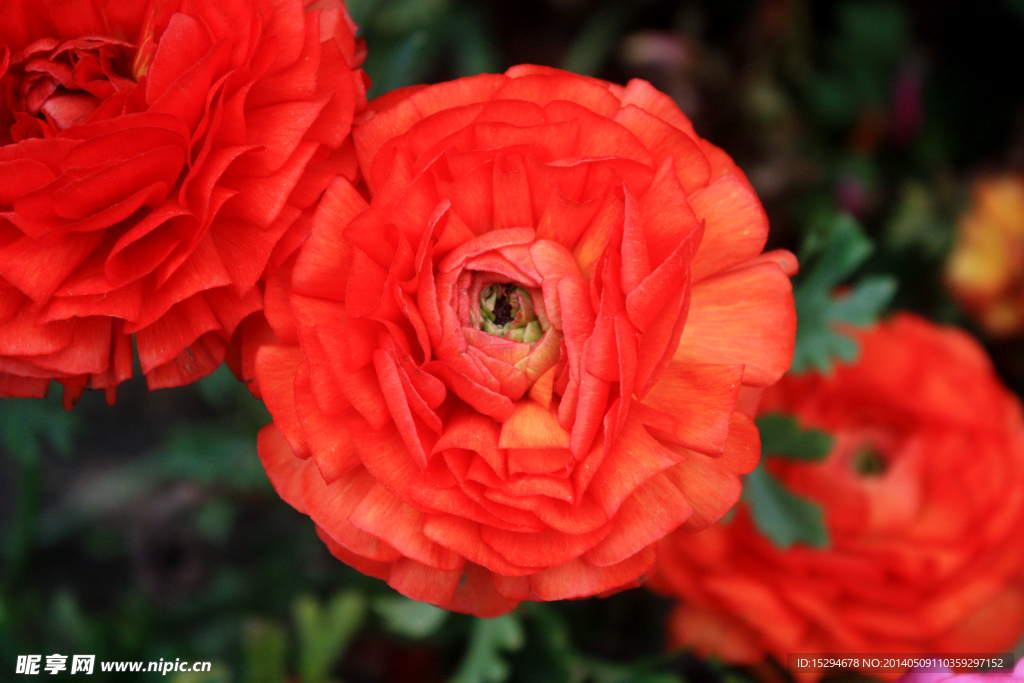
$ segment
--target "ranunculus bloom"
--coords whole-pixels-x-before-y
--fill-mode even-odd
[[[765,214],[747,181],[725,153],[700,139],[672,101],[641,80],[624,87],[550,69],[522,65],[503,75],[487,75],[390,94],[369,105],[376,113],[353,129],[353,140],[372,199],[370,205],[342,179],[327,191],[291,278],[276,277],[267,285],[267,317],[281,343],[262,347],[255,360],[258,384],[276,423],[260,433],[260,456],[282,498],[313,518],[334,555],[413,598],[480,615],[501,614],[521,600],[579,598],[634,585],[655,561],[655,542],[680,525],[698,529],[723,515],[740,494],[738,475],[756,466],[760,440],[749,416],[733,411],[741,385],[761,387],[774,383],[790,363],[796,325],[789,281],[779,264],[796,267],[789,253],[760,255],[768,232]]]
[[[1024,331],[1024,177],[1009,174],[986,179],[976,184],[972,205],[960,220],[958,241],[950,255],[946,268],[946,281],[952,294],[991,335],[1010,336]]]
[[[1024,519],[1024,428],[1019,402],[1001,385],[981,347],[965,334],[905,313],[861,335],[861,358],[855,365],[837,367],[831,376],[788,376],[765,393],[763,410],[792,413],[806,426],[830,431],[835,440],[832,452],[819,464],[773,458],[771,468],[793,491],[822,505],[832,547],[816,549],[799,545],[781,551],[757,531],[743,506],[731,520],[694,535],[675,534],[662,542],[654,587],[685,599],[668,620],[672,642],[737,663],[753,663],[770,654],[785,664],[787,653],[996,653],[1012,646],[1024,629],[1024,545],[1019,541]]]
[[[226,2],[113,2],[12,0],[4,3],[0,34],[0,396],[42,396],[53,378],[65,385],[65,403],[72,403],[86,386],[107,389],[109,401],[117,384],[132,375],[132,334],[150,388],[187,384],[217,368],[238,321],[262,307],[261,277],[281,264],[308,233],[312,209],[330,180],[338,173],[356,177],[355,154],[348,136],[356,104],[366,102],[363,75],[353,69],[362,58],[343,0],[230,0]]]

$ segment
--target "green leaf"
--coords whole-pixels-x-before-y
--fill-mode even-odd
[[[261,619],[252,619],[245,624],[243,634],[243,648],[245,665],[243,683],[277,683],[286,680],[286,661],[288,646],[287,630],[281,625]]]
[[[894,277],[888,276],[877,275],[864,277],[844,296],[833,299],[831,315],[834,320],[844,322],[859,327],[865,327],[873,324],[895,293],[897,288],[897,283]]]
[[[855,361],[860,347],[854,339],[839,331],[842,326],[865,327],[872,325],[896,292],[897,281],[889,276],[869,276],[852,286],[848,291],[837,296],[832,291],[853,273],[873,253],[873,244],[862,232],[854,219],[847,214],[835,214],[825,224],[824,229],[811,230],[801,254],[806,262],[813,253],[820,253],[813,266],[794,290],[794,298],[798,321],[792,371],[798,373],[813,369],[829,373],[835,358],[847,363]]]
[[[387,630],[398,635],[416,639],[427,637],[436,631],[446,619],[448,612],[432,605],[400,596],[383,596],[374,600],[371,606],[373,611],[384,621],[384,625]]]
[[[44,441],[60,454],[66,457],[70,454],[74,438],[82,426],[79,414],[63,410],[61,396],[52,391],[45,399],[0,399],[0,435],[3,447],[23,462],[38,458],[40,443]]]
[[[755,420],[761,436],[761,451],[764,456],[782,456],[805,461],[816,461],[825,458],[831,450],[833,443],[832,437],[826,432],[814,429],[803,430],[793,416],[777,413],[770,413],[760,416]]]
[[[756,469],[745,477],[743,496],[749,505],[753,519],[760,532],[772,540],[777,547],[785,549],[798,542],[823,549],[829,545],[828,533],[824,525],[824,515],[819,505],[792,493],[775,479],[761,463]]]
[[[449,683],[502,683],[507,680],[511,672],[510,666],[502,656],[502,652],[519,650],[525,642],[523,630],[518,618],[515,614],[511,613],[494,619],[476,619],[473,624],[468,650],[459,668]]]
[[[301,683],[323,683],[331,670],[343,655],[349,643],[361,625],[366,611],[366,601],[363,595],[354,589],[335,594],[326,605],[321,606],[312,596],[304,595],[296,599],[293,609],[299,644],[299,675]]]

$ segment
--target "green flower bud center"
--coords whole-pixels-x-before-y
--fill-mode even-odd
[[[875,477],[883,475],[888,470],[888,464],[885,458],[876,450],[870,447],[863,447],[853,454],[852,464],[855,471],[862,477]]]
[[[481,330],[489,334],[515,341],[531,343],[540,339],[544,331],[534,311],[532,299],[528,291],[511,283],[499,284],[495,283],[485,288],[480,292]]]

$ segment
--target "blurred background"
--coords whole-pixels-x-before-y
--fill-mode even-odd
[[[849,277],[876,285],[868,309],[903,308],[967,328],[985,342],[1004,381],[1019,394],[1024,390],[1024,165],[1024,0],[846,0],[349,0],[349,7],[367,42],[371,97],[402,86],[495,71],[526,62],[560,67],[617,82],[640,76],[672,96],[693,121],[698,133],[729,152],[746,172],[766,206],[772,230],[769,247],[787,247],[812,262],[841,214],[854,217],[870,254]],[[224,368],[192,387],[148,393],[140,379],[121,385],[115,407],[88,393],[72,413],[61,410],[59,389],[46,401],[0,400],[0,680],[10,680],[17,654],[96,654],[98,660],[210,660],[209,674],[115,674],[113,681],[169,679],[175,683],[302,683],[400,681],[624,683],[786,681],[781,667],[732,668],[683,653],[665,654],[662,624],[671,602],[640,589],[601,599],[554,604],[527,604],[498,620],[480,621],[410,601],[333,559],[316,536],[312,524],[276,497],[256,458],[255,434],[270,416]]]

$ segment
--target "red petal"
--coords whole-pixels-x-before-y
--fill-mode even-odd
[[[500,154],[496,157],[493,167],[494,230],[513,228],[532,228],[536,225],[532,212],[530,191],[522,158],[518,155],[508,155]]]
[[[427,464],[427,457],[423,444],[420,440],[406,394],[393,358],[390,354],[382,350],[378,350],[373,353],[374,366],[378,380],[390,413],[396,427],[408,449],[419,466],[425,470]]]
[[[675,251],[680,241],[685,240],[699,225],[701,216],[696,215],[688,200],[684,189],[677,178],[670,162],[665,162],[659,167],[651,186],[640,199],[644,234],[646,235],[648,248],[654,265],[659,264]]]
[[[505,576],[518,576],[533,573],[536,569],[517,566],[511,563],[481,540],[481,529],[486,528],[476,522],[454,515],[427,515],[422,529],[428,538],[464,557],[471,563],[483,566],[492,571]]]
[[[544,105],[554,101],[564,100],[582,105],[604,117],[612,118],[619,107],[619,101],[597,82],[591,79],[568,72],[518,76],[509,81],[494,94],[494,99],[520,99]]]
[[[355,470],[329,485],[325,484],[318,470],[310,463],[302,472],[302,499],[310,517],[337,542],[350,551],[367,559],[379,562],[389,562],[398,559],[402,554],[383,540],[356,527],[349,520],[350,515],[372,488],[379,486],[363,468]]]
[[[268,424],[259,431],[257,443],[259,458],[275,490],[282,499],[301,513],[306,514],[306,508],[302,498],[302,474],[307,465],[307,461],[296,458],[288,443],[275,424]]]
[[[555,414],[532,401],[521,401],[515,405],[514,411],[502,425],[498,448],[547,449],[568,449],[571,436],[559,425]]]
[[[297,365],[306,363],[298,346],[266,345],[257,351],[255,363],[255,372],[261,395],[277,426],[297,457],[308,458],[310,453],[295,406],[294,386]]]
[[[774,384],[791,365],[796,322],[790,281],[774,263],[763,263],[729,272],[693,285],[690,313],[674,360],[687,363],[745,364],[744,384],[761,387]]]
[[[429,567],[409,558],[401,557],[393,563],[387,584],[403,595],[414,600],[440,605],[446,605],[454,599],[458,586],[463,575],[462,569],[451,571],[443,571]]]
[[[509,612],[517,606],[517,602],[507,600],[498,594],[491,578],[492,574],[486,569],[475,564],[467,564],[457,590],[451,601],[443,605],[445,609],[459,613],[470,614],[480,618],[492,618],[500,616]]]
[[[421,473],[419,469],[394,426],[389,424],[377,432],[365,420],[353,419],[348,423],[353,443],[360,458],[373,477],[395,495],[410,503],[412,502],[407,490],[412,481]]]
[[[631,79],[619,97],[623,107],[633,104],[650,113],[682,131],[694,139],[699,139],[695,132],[691,122],[670,97],[655,88],[648,82],[641,79]]]
[[[295,399],[295,409],[309,448],[316,461],[322,476],[328,484],[359,466],[361,462],[356,454],[347,425],[349,420],[358,416],[354,410],[342,408],[336,412],[325,414],[314,399],[307,364],[301,363],[294,379]]]
[[[689,196],[689,203],[698,219],[706,221],[704,238],[692,263],[692,277],[695,282],[744,262],[760,254],[768,237],[768,220],[759,200],[749,185],[735,174],[729,174],[716,179],[713,183]]]
[[[50,378],[27,378],[0,372],[0,397],[37,398],[44,398],[47,394],[50,382]]]
[[[675,418],[678,426],[673,434],[659,436],[684,447],[711,455],[723,452],[725,447],[732,415],[737,399],[744,370],[743,365],[708,365],[686,364],[673,361],[669,363],[661,377],[644,399],[644,403]]]
[[[392,562],[379,562],[367,559],[349,550],[335,541],[322,528],[316,527],[317,534],[326,545],[333,556],[362,573],[381,580],[387,581],[390,575]]]
[[[698,531],[717,521],[740,500],[741,486],[738,475],[748,473],[756,467],[760,457],[760,441],[757,428],[749,417],[741,413],[734,413],[725,452],[719,457],[710,457],[691,451],[685,451],[689,458],[665,471],[665,475],[682,491],[694,510],[694,514],[682,527],[688,531]]]
[[[662,473],[647,481],[623,502],[613,528],[603,540],[584,555],[584,559],[594,565],[603,567],[619,563],[666,536],[691,516],[693,509],[682,492]]]
[[[684,457],[671,451],[654,439],[634,416],[630,416],[615,442],[611,446],[594,475],[587,490],[593,494],[609,516],[614,515],[624,500],[648,479],[680,462]]]
[[[215,371],[223,362],[226,352],[226,342],[216,331],[202,335],[183,350],[174,359],[155,368],[146,374],[147,385],[150,390],[187,385]],[[137,345],[139,338],[136,334]]]
[[[481,527],[480,536],[482,540],[515,565],[525,567],[549,567],[566,563],[578,557],[601,541],[612,530],[612,521],[585,534],[571,535],[549,529],[538,533],[522,533],[497,529],[486,526]]]
[[[135,332],[140,361],[144,373],[148,374],[157,366],[175,359],[184,349],[205,333],[220,328],[220,324],[207,303],[204,295],[199,293],[173,306],[161,317],[152,324]]]
[[[669,166],[688,193],[707,185],[711,171],[710,164],[693,138],[672,125],[634,105],[626,105],[615,115],[615,120],[620,123],[637,136],[653,155],[655,167],[660,167],[667,161],[672,162]]]
[[[456,571],[464,566],[465,558],[431,541],[422,533],[425,514],[391,494],[383,486],[377,485],[371,488],[349,517],[354,526],[389,543],[405,556],[441,571]]]
[[[622,586],[635,580],[651,567],[658,555],[653,545],[647,547],[635,555],[615,565],[599,568],[579,558],[558,566],[551,567],[529,577],[530,586],[533,598],[547,601],[587,597]]]
[[[434,446],[433,453],[438,453],[445,449],[455,448],[477,452],[500,477],[505,478],[505,455],[498,450],[499,428],[495,422],[473,411],[462,410],[454,413],[447,423],[444,431]]]
[[[0,249],[0,275],[9,283],[39,303],[44,303],[101,242],[104,235],[99,231],[84,233],[67,232],[45,236],[38,240],[25,237],[16,240]]]

